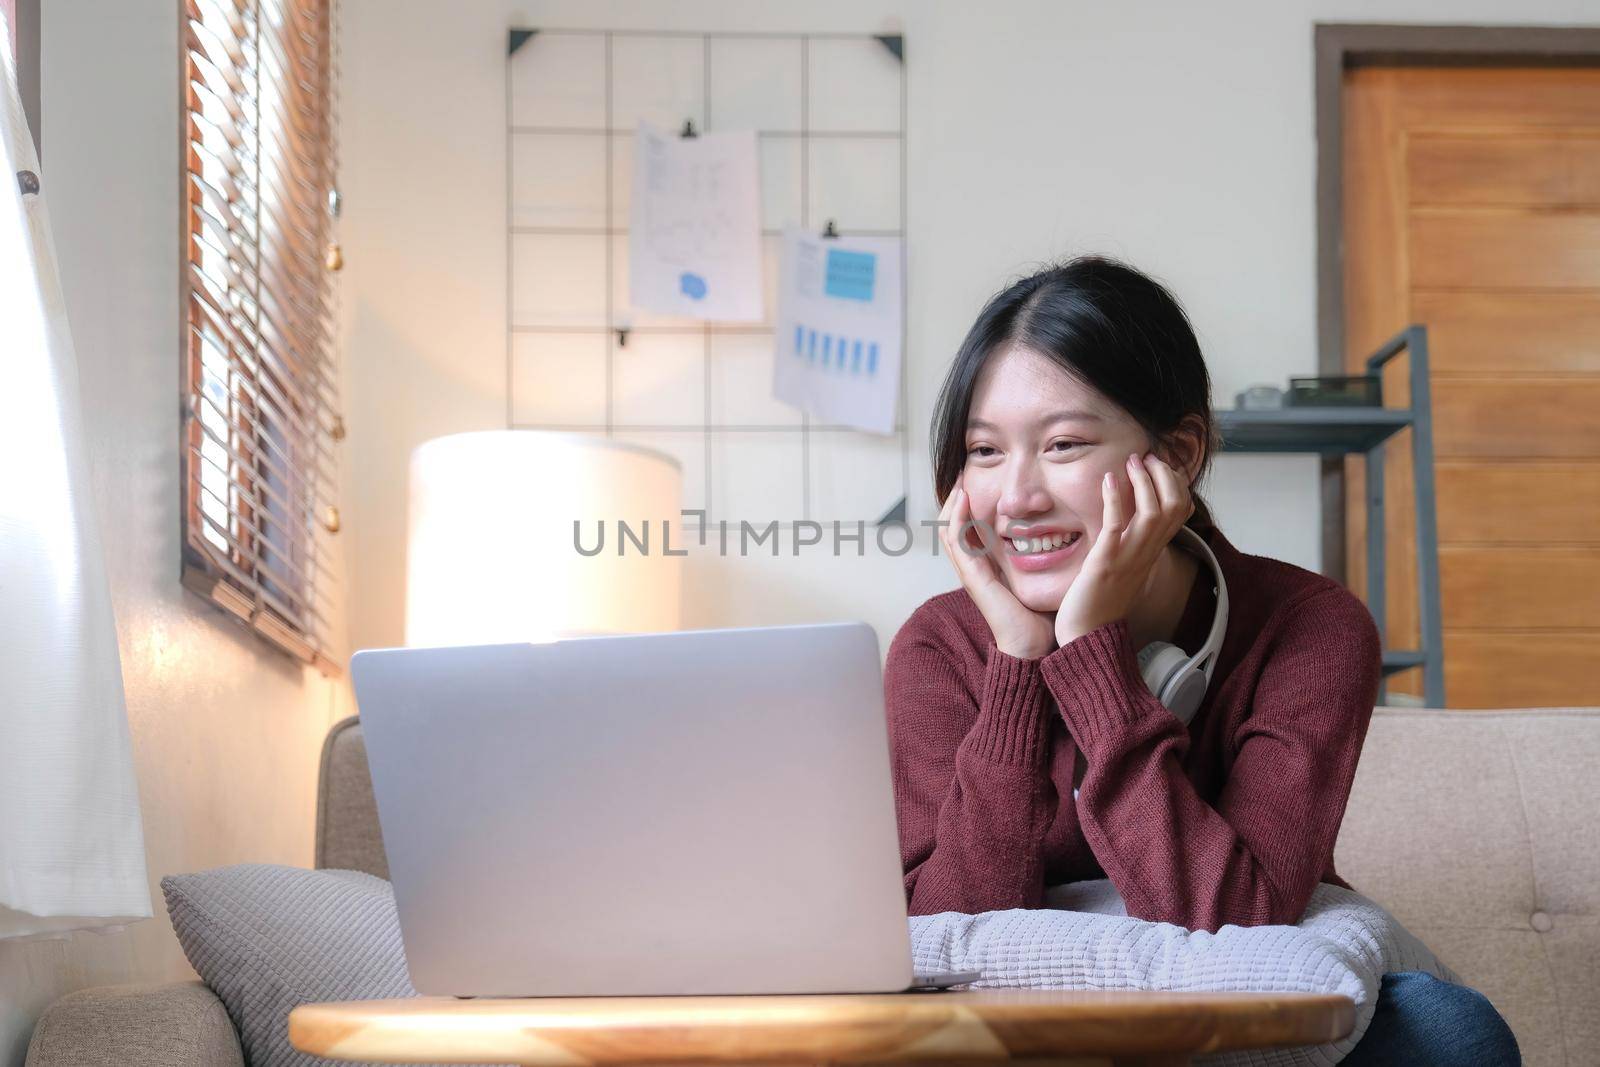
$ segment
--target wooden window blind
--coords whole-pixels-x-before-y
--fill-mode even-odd
[[[181,105],[184,249],[181,267],[183,398],[182,466],[183,584],[221,607],[280,648],[332,675],[340,670],[331,646],[337,581],[330,541],[339,530],[335,448],[343,436],[333,351],[337,317],[335,274],[342,262],[337,237],[337,53],[335,0],[179,0],[184,74]]]

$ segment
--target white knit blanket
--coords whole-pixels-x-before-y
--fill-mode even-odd
[[[917,973],[978,970],[984,973],[970,988],[1018,987],[1081,990],[1236,991],[1272,992],[1295,991],[1344,994],[1356,1003],[1355,1027],[1345,1039],[1322,1045],[1209,1054],[1195,1058],[1198,1064],[1263,1067],[1328,1067],[1339,1062],[1364,1035],[1372,1017],[1384,973],[1423,970],[1449,982],[1463,981],[1381,906],[1355,892],[1324,883],[1317,886],[1299,924],[1246,927],[1227,925],[1214,934],[1173,925],[1128,918],[1123,900],[1107,879],[1051,886],[1041,909],[1013,909],[972,915],[955,912],[910,917],[914,962]]]

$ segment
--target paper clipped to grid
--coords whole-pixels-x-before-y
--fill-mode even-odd
[[[718,321],[757,322],[764,318],[760,231],[758,151],[753,131],[710,132],[686,138],[640,121],[635,136],[629,255],[630,305],[657,313]]]
[[[841,424],[880,434],[893,434],[902,358],[902,293],[903,243],[899,237],[823,237],[790,227],[785,230],[781,264],[774,358],[774,396],[827,424]]]

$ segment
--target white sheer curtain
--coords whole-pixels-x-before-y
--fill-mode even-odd
[[[58,935],[76,929],[112,926],[151,916],[141,823],[114,620],[100,534],[93,505],[79,400],[78,376],[47,220],[40,170],[21,107],[4,8],[0,10],[0,937]]]

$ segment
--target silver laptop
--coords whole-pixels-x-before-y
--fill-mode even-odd
[[[553,643],[359,651],[350,663],[412,984],[424,994],[467,996],[584,996],[883,992],[946,987],[976,980],[977,972],[914,975],[898,845],[877,638],[864,622],[579,638]]]

